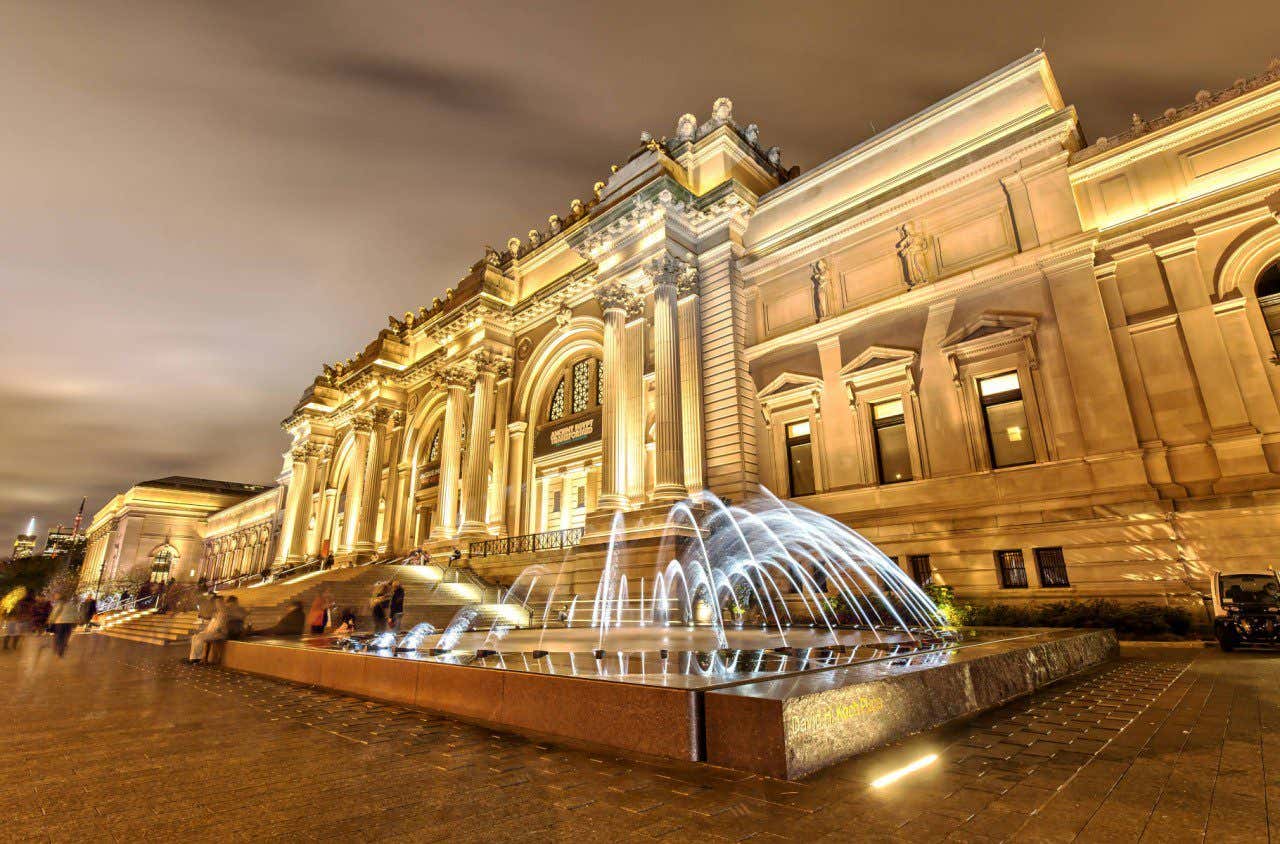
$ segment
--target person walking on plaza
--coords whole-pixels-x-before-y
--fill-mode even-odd
[[[94,593],[88,593],[82,605],[82,618],[86,631],[93,627],[93,620],[97,613],[97,601]]]
[[[328,615],[333,602],[329,591],[326,590],[316,595],[314,599],[307,617],[308,629],[312,635],[319,635],[323,633],[327,625]]]
[[[208,644],[212,642],[223,641],[227,638],[227,622],[228,618],[224,602],[221,598],[214,596],[212,600],[213,614],[203,630],[192,637],[190,653],[186,663],[191,664],[199,663],[204,660]]]
[[[23,636],[29,632],[35,601],[25,587],[18,586],[5,599],[5,604],[9,608],[4,620],[4,631],[3,650],[9,650],[11,646],[16,651]]]
[[[75,626],[82,622],[80,604],[72,598],[67,598],[61,591],[54,594],[53,606],[49,616],[49,624],[54,636],[54,653],[61,658],[65,654],[71,634]]]
[[[397,633],[399,632],[404,611],[405,592],[402,583],[397,579],[392,579],[390,597],[388,608],[389,629]]]

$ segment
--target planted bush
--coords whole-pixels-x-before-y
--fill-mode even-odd
[[[999,603],[970,604],[958,601],[949,587],[928,587],[928,591],[950,623],[960,626],[1111,628],[1123,639],[1168,639],[1185,638],[1196,635],[1196,618],[1187,608],[1148,603],[1125,603],[1102,599],[1013,604]]]

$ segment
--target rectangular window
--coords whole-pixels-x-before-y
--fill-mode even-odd
[[[553,492],[551,511],[557,513],[561,511],[562,503],[562,491],[557,491]]]
[[[1061,588],[1070,586],[1066,565],[1061,547],[1035,548],[1034,555],[1041,586],[1048,588]]]
[[[812,450],[811,429],[809,421],[802,421],[788,424],[785,430],[789,477],[789,491],[791,497],[810,495],[816,491],[816,486]]]
[[[1021,549],[995,550],[995,559],[1001,587],[1011,589],[1028,587],[1028,583]]]
[[[1035,462],[1035,454],[1032,444],[1024,400],[1017,371],[979,379],[978,390],[983,412],[991,460],[993,468],[1022,465]]]
[[[576,487],[576,502],[575,506],[578,508],[584,508],[586,505],[586,489],[585,485],[580,485]]]
[[[910,555],[909,559],[912,577],[918,585],[923,587],[932,585],[933,579],[933,572],[929,555],[926,554],[922,555]]]
[[[882,485],[911,480],[912,474],[902,399],[896,399],[875,404],[871,406],[879,481]]]

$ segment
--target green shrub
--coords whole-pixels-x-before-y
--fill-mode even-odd
[[[996,627],[1044,627],[1111,628],[1122,638],[1151,639],[1186,638],[1194,632],[1196,621],[1191,612],[1184,608],[1148,603],[1122,603],[1103,599],[1063,601],[1039,604],[1015,604],[989,603],[973,605],[956,603],[952,594],[935,595],[935,601],[953,624],[965,626]]]

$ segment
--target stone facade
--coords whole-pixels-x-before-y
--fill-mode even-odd
[[[1280,249],[1280,68],[1262,75],[1088,145],[1038,50],[802,175],[719,99],[706,123],[684,114],[670,139],[650,136],[583,201],[499,251],[491,248],[445,296],[391,321],[356,357],[324,368],[282,425],[292,435],[275,566],[330,552],[344,562],[422,548],[469,552],[477,571],[506,580],[539,554],[602,534],[619,511],[629,529],[657,522],[670,503],[705,489],[733,501],[767,490],[833,516],[863,532],[915,576],[974,597],[1057,598],[1077,595],[1188,601],[1209,568],[1272,563],[1280,527],[1280,376],[1274,343],[1280,320],[1277,262]],[[602,557],[583,551],[571,566],[584,593]]]
[[[241,527],[257,531],[255,542],[265,541],[269,547],[261,552],[264,559],[270,559],[270,545],[275,535],[268,529],[264,537],[259,526],[271,524],[281,511],[278,488],[183,477],[172,477],[143,482],[118,495],[94,515],[87,530],[86,557],[79,577],[82,590],[101,591],[152,579],[172,578],[176,581],[193,581],[206,572],[209,559],[222,560],[210,555],[225,534],[241,537],[231,527],[248,504],[259,519],[255,524],[243,523]]]

